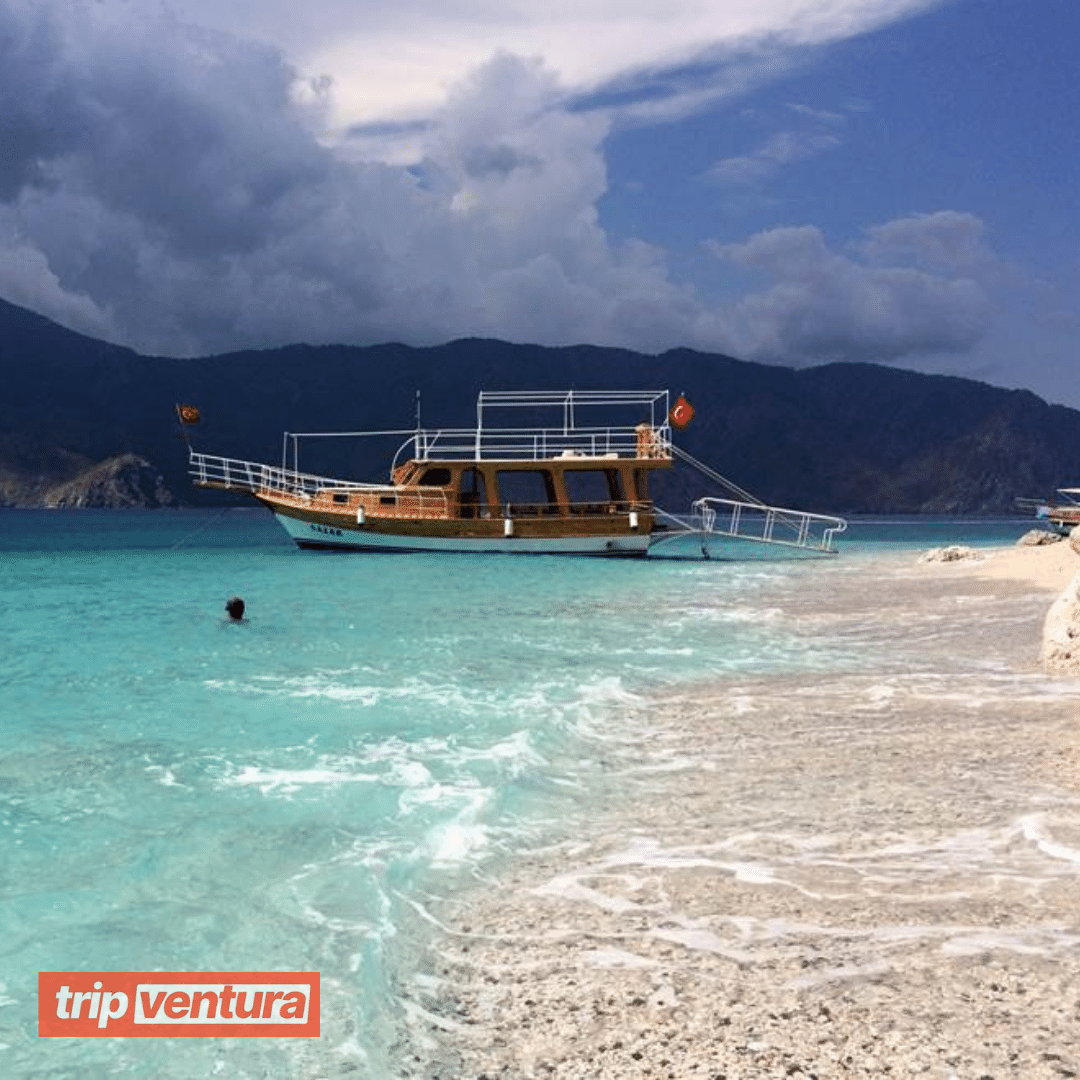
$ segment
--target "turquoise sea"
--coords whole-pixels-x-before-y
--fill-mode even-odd
[[[1011,544],[1031,522],[867,521],[852,524],[836,560],[760,562],[615,561],[542,557],[341,555],[300,552],[263,511],[0,512],[0,942],[0,1075],[11,1077],[267,1078],[396,1077],[410,1054],[405,986],[422,975],[437,905],[557,827],[566,814],[618,796],[605,777],[604,757],[623,716],[722,675],[825,670],[861,647],[781,615],[845,563],[944,543]],[[37,972],[78,971],[320,971],[323,999],[320,1039],[38,1039]],[[236,593],[247,602],[247,620],[230,624],[223,603]]]

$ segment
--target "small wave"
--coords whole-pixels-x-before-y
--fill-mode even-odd
[[[331,786],[346,783],[370,783],[378,781],[379,777],[374,775],[345,771],[325,767],[304,769],[265,768],[260,766],[249,765],[221,778],[221,786],[257,787],[265,794],[275,793],[290,794],[309,786]]]
[[[460,864],[468,859],[477,857],[487,849],[490,839],[490,829],[479,821],[490,800],[491,791],[483,790],[475,792],[466,805],[453,820],[436,826],[428,835],[426,843],[427,850],[434,865],[444,867]]]

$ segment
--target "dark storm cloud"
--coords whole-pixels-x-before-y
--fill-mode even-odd
[[[59,32],[45,11],[19,10],[3,5],[0,9],[0,166],[0,199],[9,200],[27,185],[43,181],[41,165],[75,144],[80,136],[80,125],[77,121],[73,87],[65,85],[56,69],[63,45]]]
[[[0,0],[0,86],[6,126],[0,229],[11,238],[0,256],[0,291],[15,300],[77,320],[82,327],[149,350],[176,353],[295,341],[436,340],[468,332],[538,337],[544,340],[617,340],[620,305],[637,294],[655,298],[672,291],[658,265],[610,247],[596,222],[595,204],[607,185],[600,148],[607,126],[597,117],[573,116],[551,104],[553,77],[540,64],[500,54],[457,87],[426,137],[427,156],[419,172],[440,181],[422,186],[408,168],[348,161],[316,138],[321,85],[303,82],[275,49],[184,25],[164,14],[121,5]]]
[[[499,53],[449,90],[443,110],[413,128],[424,154],[412,167],[355,161],[317,139],[327,102],[326,80],[304,81],[275,48],[187,25],[151,5],[109,0],[0,0],[0,295],[58,318],[75,328],[156,353],[181,354],[306,342],[438,341],[472,334],[554,344],[585,341],[657,351],[680,344],[775,359],[899,358],[915,350],[963,350],[983,332],[988,301],[969,269],[912,265],[911,251],[936,261],[979,250],[971,219],[957,215],[890,223],[868,231],[858,256],[829,253],[816,229],[779,230],[715,249],[722,257],[773,276],[776,285],[733,306],[710,306],[669,274],[662,251],[636,240],[614,245],[600,226],[597,205],[607,189],[605,112],[568,109],[554,74],[541,62]]]
[[[29,189],[49,193],[59,189],[89,195],[107,211],[134,217],[180,252],[200,253],[250,250],[267,233],[277,214],[318,192],[329,178],[329,157],[303,127],[291,97],[296,76],[272,50],[182,25],[161,16],[149,23],[122,25],[89,6],[0,5],[0,92],[5,102],[5,137],[11,131],[9,150],[4,156],[4,191],[8,201]]]

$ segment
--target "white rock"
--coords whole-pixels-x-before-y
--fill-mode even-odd
[[[1065,539],[1062,534],[1045,529],[1036,528],[1029,531],[1017,540],[1017,546],[1038,546],[1056,543],[1060,542]]]
[[[919,557],[919,563],[948,562],[967,560],[981,560],[985,557],[975,549],[960,545],[953,545],[944,547],[931,549]]]
[[[1071,530],[1068,537],[1069,543],[1073,551],[1079,555],[1080,555],[1080,524]]]
[[[1080,674],[1080,573],[1078,573],[1050,608],[1044,622],[1041,661],[1046,671],[1065,674]]]

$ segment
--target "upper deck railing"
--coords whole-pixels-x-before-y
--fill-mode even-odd
[[[396,461],[405,454],[419,460],[532,461],[575,457],[668,459],[671,455],[670,429],[666,424],[657,429],[643,423],[635,427],[555,428],[455,429],[423,430],[413,432],[399,450]]]
[[[671,430],[668,419],[668,391],[573,391],[481,392],[477,398],[477,426],[470,428],[424,428],[366,431],[285,433],[282,464],[299,472],[299,441],[309,439],[404,436],[391,467],[392,474],[402,459],[476,461],[537,461],[563,457],[611,457],[668,460],[672,455]],[[505,423],[506,410],[526,410],[529,422],[545,417],[549,422],[510,426]],[[622,423],[602,423],[598,420],[617,413]],[[492,423],[493,413],[505,418],[498,427]]]
[[[477,424],[472,436],[473,459],[534,460],[563,456],[669,458],[671,454],[668,391],[603,391],[569,390],[565,391],[482,391],[477,398]],[[562,423],[554,424],[549,420],[538,426],[493,426],[492,412],[501,417],[523,409],[533,417],[558,418]],[[428,455],[446,452],[448,442],[439,432],[430,445],[424,447]],[[600,421],[618,416],[619,424]]]

